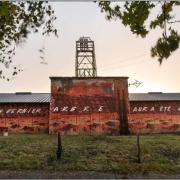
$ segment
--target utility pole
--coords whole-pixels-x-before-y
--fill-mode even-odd
[[[96,77],[97,75],[97,69],[96,65],[95,52],[94,41],[91,40],[90,37],[80,37],[78,41],[76,41],[76,55],[75,72],[75,76],[78,77]]]

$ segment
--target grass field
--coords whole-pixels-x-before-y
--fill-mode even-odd
[[[57,135],[39,134],[11,134],[7,137],[0,136],[0,170],[8,169],[9,170],[50,170],[73,171],[77,170],[84,171],[101,171],[105,172],[109,171],[114,172],[119,172],[123,174],[131,174],[139,172],[144,173],[148,172],[169,173],[180,173],[180,135],[167,134],[145,135],[140,137],[140,141],[142,152],[142,163],[138,164],[137,159],[136,136],[62,136],[63,155],[60,161],[56,161]]]

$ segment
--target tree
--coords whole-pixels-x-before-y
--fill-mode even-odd
[[[36,2],[32,1],[22,2],[16,2],[0,1],[0,64],[5,68],[9,68],[12,62],[12,58],[15,54],[16,47],[21,44],[24,43],[26,39],[27,39],[29,34],[33,32],[36,33],[42,28],[42,34],[43,36],[47,36],[51,34],[55,34],[57,37],[57,31],[54,26],[54,22],[56,18],[54,15],[54,12],[51,6],[48,2]],[[18,75],[16,74],[22,70],[17,67],[13,67],[13,69],[12,76]],[[0,78],[4,79],[9,80],[9,78],[5,76],[1,67],[0,72]]]
[[[151,49],[151,56],[158,59],[159,62],[162,63],[164,59],[167,59],[173,52],[179,48],[180,38],[180,34],[178,34],[178,31],[173,28],[173,24],[176,23],[180,22],[180,20],[175,20],[175,18],[173,14],[172,13],[175,7],[180,6],[180,2],[176,1],[162,2],[138,1],[130,2],[126,1],[124,4],[120,4],[104,1],[102,1],[98,4],[101,9],[101,12],[105,12],[106,14],[106,18],[109,20],[117,19],[121,21],[124,26],[128,26],[133,34],[134,34],[143,38],[145,38],[152,29],[154,29],[158,28],[162,29],[162,37],[159,37],[156,43]],[[152,12],[153,8],[156,8],[158,5],[161,9],[160,13],[150,22],[150,26],[147,26],[146,23],[149,18],[151,12]]]
[[[178,31],[174,29],[173,24],[180,22],[179,20],[175,20],[175,18],[172,13],[175,7],[179,7],[180,2],[176,1],[164,2],[136,1],[132,2],[127,2],[127,1],[122,4],[105,1],[98,2],[98,5],[102,12],[106,13],[107,20],[119,19],[125,26],[128,26],[132,32],[134,34],[140,37],[145,38],[152,29],[158,28],[162,29],[162,37],[159,37],[155,45],[151,49],[151,56],[158,59],[161,65],[163,60],[168,58],[173,52],[179,48],[180,38]],[[43,29],[42,34],[44,36],[48,36],[51,34],[57,35],[57,31],[54,26],[54,22],[56,18],[53,10],[51,6],[48,2],[38,2],[34,1],[20,2],[16,2],[0,1],[0,78],[4,79],[9,80],[3,73],[2,66],[7,69],[12,63],[12,59],[15,54],[16,47],[21,44],[24,43],[28,36],[31,32],[37,33],[41,29]],[[147,26],[146,23],[153,9],[158,6],[161,8],[161,12],[151,21],[150,26]],[[17,67],[13,67],[12,77],[16,75],[22,70]]]

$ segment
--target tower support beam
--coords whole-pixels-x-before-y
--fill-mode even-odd
[[[97,69],[96,65],[95,52],[94,41],[91,40],[90,37],[80,37],[78,41],[76,41],[76,59],[75,76],[78,77],[96,77],[97,75]]]

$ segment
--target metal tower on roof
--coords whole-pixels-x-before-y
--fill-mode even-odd
[[[97,75],[96,61],[95,56],[95,52],[94,41],[91,40],[90,37],[80,37],[78,41],[76,41],[76,53],[75,76],[78,77],[96,77]]]

